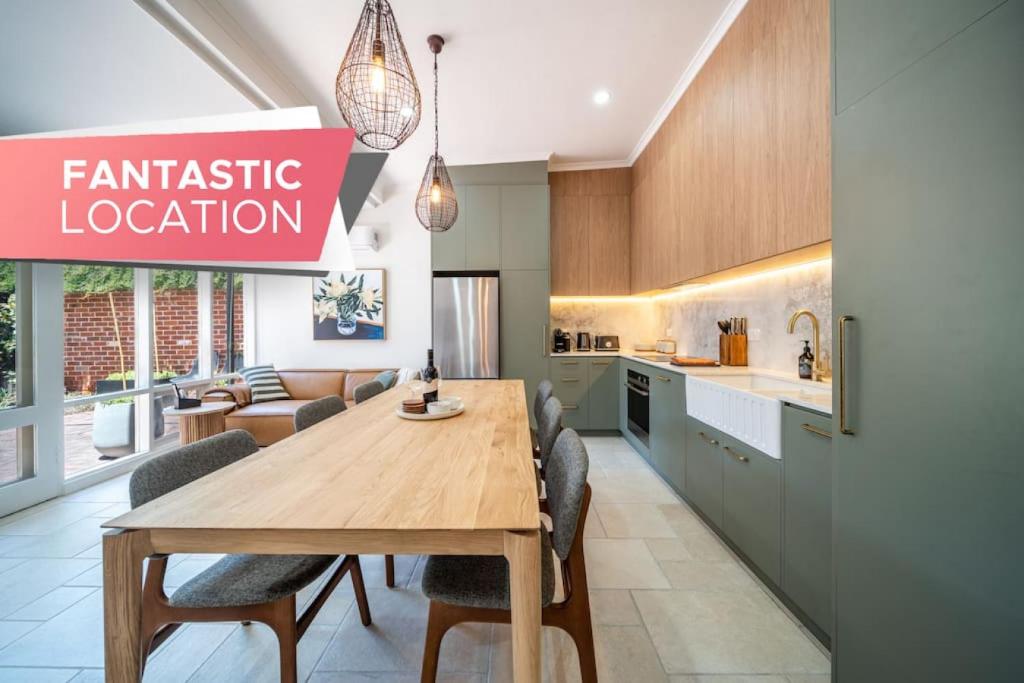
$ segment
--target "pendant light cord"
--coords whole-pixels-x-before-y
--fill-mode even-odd
[[[435,51],[433,68],[434,76],[434,99],[435,117],[434,128],[435,135],[434,156],[438,157],[438,139],[439,135],[438,120],[438,77],[437,54]]]

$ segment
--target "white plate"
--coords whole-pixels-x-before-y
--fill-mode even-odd
[[[419,421],[429,421],[450,418],[464,413],[464,406],[461,406],[454,410],[441,413],[429,414],[431,413],[423,413],[419,414],[403,412],[400,407],[395,411],[398,416],[404,419]]]

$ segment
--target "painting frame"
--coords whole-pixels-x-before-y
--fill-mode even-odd
[[[343,271],[331,271],[325,276],[312,278],[313,341],[386,341],[386,320],[387,303],[386,273],[385,269],[356,269]]]

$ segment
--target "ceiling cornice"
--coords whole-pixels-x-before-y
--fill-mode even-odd
[[[574,171],[597,170],[629,167],[633,164],[627,159],[620,160],[599,161],[561,162],[553,162],[549,163],[549,171],[553,172]]]

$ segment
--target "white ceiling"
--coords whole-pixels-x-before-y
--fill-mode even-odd
[[[37,0],[6,0],[0,11],[0,135],[42,132],[187,117],[252,111],[255,107],[137,5],[123,0],[91,0],[87,2],[41,2]]]
[[[432,147],[431,58],[425,36],[438,32],[448,41],[440,57],[441,153],[450,165],[549,159],[555,162],[622,162],[629,157],[728,8],[731,0],[391,0],[426,106],[419,128],[392,156],[385,169],[392,182],[418,181]],[[318,106],[325,125],[343,125],[334,100],[335,77],[363,4],[362,0],[307,0],[283,3],[273,0],[199,0],[213,14],[225,13],[234,20],[233,37],[248,52],[273,65],[309,102]],[[601,109],[592,103],[592,94],[601,87],[611,92],[611,102]]]

